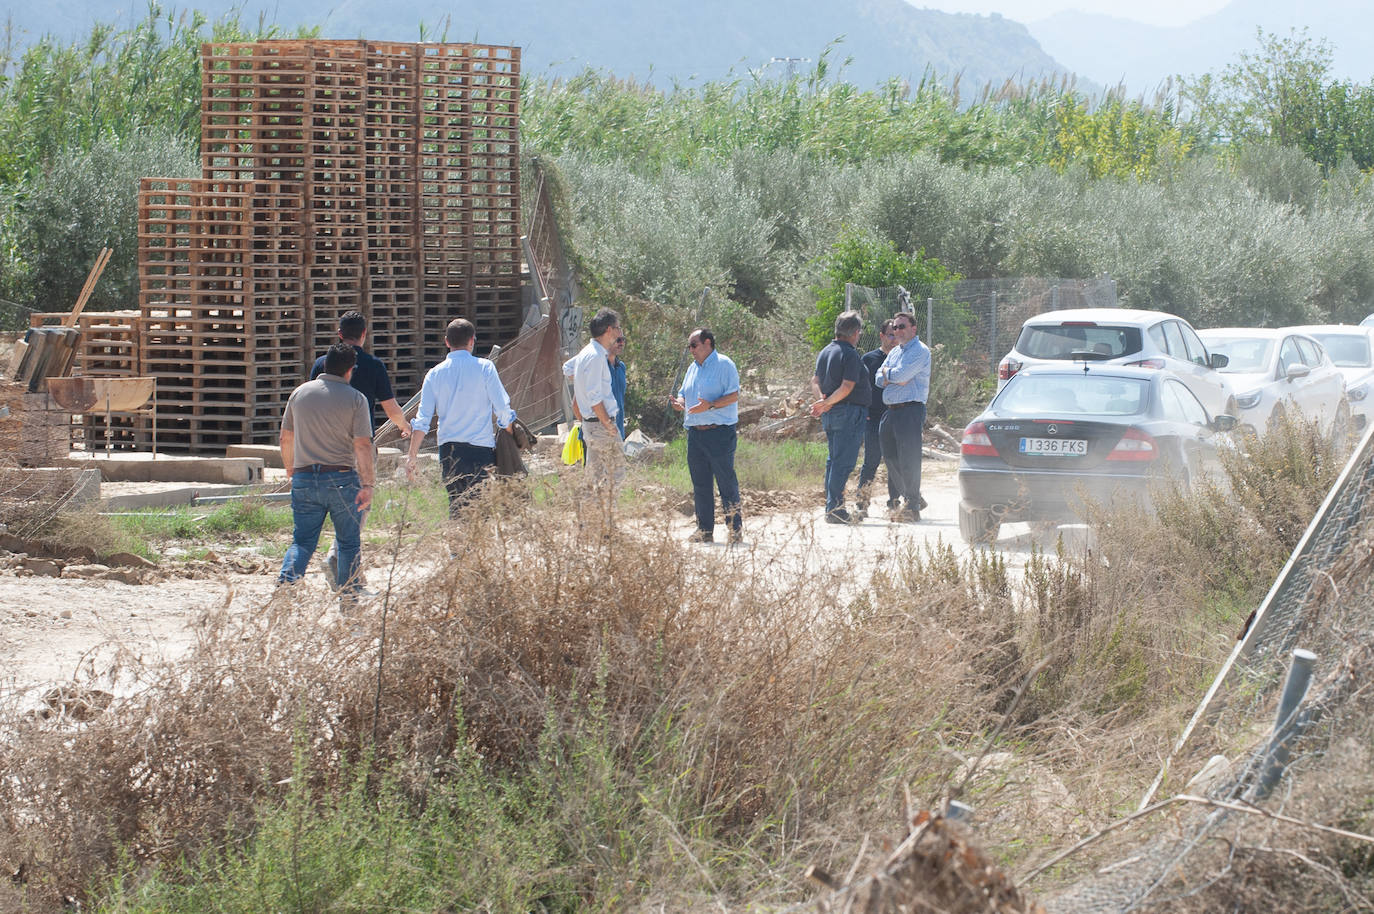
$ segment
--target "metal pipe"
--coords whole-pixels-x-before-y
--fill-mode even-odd
[[[1266,752],[1261,778],[1254,790],[1254,797],[1259,800],[1268,797],[1283,775],[1291,756],[1290,745],[1302,731],[1304,725],[1298,713],[1309,688],[1316,656],[1313,652],[1300,648],[1293,650],[1291,663],[1281,698],[1272,736]]]
[[[242,495],[206,496],[196,496],[191,501],[191,505],[200,505],[221,504],[244,500],[257,500],[279,502],[289,502],[291,495],[290,491]]]

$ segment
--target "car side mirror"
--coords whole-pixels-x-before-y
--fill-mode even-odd
[[[1209,353],[1209,366],[1214,369],[1221,369],[1225,367],[1229,364],[1229,356],[1221,353]]]
[[[1311,373],[1310,367],[1304,364],[1296,364],[1288,367],[1285,374],[1286,379],[1290,381],[1306,377]]]
[[[1214,431],[1219,432],[1229,432],[1236,428],[1238,421],[1236,417],[1228,414],[1222,414],[1213,418],[1211,425]]]

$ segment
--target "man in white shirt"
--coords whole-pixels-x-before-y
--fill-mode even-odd
[[[600,510],[606,530],[611,528],[616,489],[624,477],[626,471],[623,447],[616,420],[620,409],[613,391],[610,354],[621,334],[619,316],[613,309],[601,309],[589,322],[590,341],[572,360],[574,397],[578,413],[583,419],[582,429],[585,446],[584,501],[595,505]]]
[[[443,479],[448,493],[451,518],[469,500],[471,488],[485,477],[495,462],[495,434],[492,422],[493,415],[501,426],[510,431],[516,417],[493,362],[474,356],[475,328],[470,321],[459,318],[448,323],[445,339],[450,351],[445,360],[429,370],[423,382],[419,407],[411,426],[410,447],[406,462],[407,475],[413,479],[417,455],[435,414],[439,417],[437,433]]]

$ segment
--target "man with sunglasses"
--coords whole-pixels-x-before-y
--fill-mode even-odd
[[[914,314],[904,311],[892,318],[897,343],[886,356],[875,377],[875,384],[881,389],[886,411],[880,422],[881,450],[890,481],[895,484],[897,494],[903,501],[902,507],[889,514],[893,522],[916,522],[920,520],[920,490],[923,428],[930,380],[931,351],[918,339]]]
[[[826,500],[825,519],[827,523],[845,524],[858,521],[845,509],[845,489],[861,448],[871,393],[870,380],[856,345],[862,331],[863,322],[859,312],[850,310],[838,315],[835,324],[834,338],[818,355],[811,385],[816,398],[811,407],[811,416],[821,418],[828,448],[824,482]]]
[[[694,506],[698,529],[689,539],[694,542],[712,543],[715,518],[715,500],[713,482],[719,490],[730,543],[742,542],[741,500],[735,466],[740,385],[738,371],[731,359],[716,352],[714,334],[707,328],[698,328],[689,335],[688,349],[693,359],[687,370],[677,396],[670,398],[670,406],[684,414],[684,425],[687,431],[687,461],[694,492]]]
[[[857,513],[860,519],[866,517],[871,497],[871,489],[882,458],[880,423],[886,409],[876,382],[876,375],[887,355],[897,345],[893,319],[887,319],[881,326],[879,332],[879,347],[863,354],[862,361],[873,391],[869,404],[863,443],[864,457],[860,472],[856,494]],[[897,491],[893,480],[890,474],[887,481],[888,495],[887,506],[890,513],[899,506]]]

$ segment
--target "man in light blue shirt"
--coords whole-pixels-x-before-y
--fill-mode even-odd
[[[687,431],[687,461],[694,492],[694,506],[698,529],[689,539],[696,542],[712,542],[715,517],[713,481],[719,490],[730,543],[742,542],[742,517],[740,492],[734,464],[737,442],[738,404],[740,387],[738,371],[731,359],[716,352],[714,334],[707,328],[698,328],[689,335],[688,348],[694,360],[688,368],[677,396],[669,399],[673,409],[684,413],[684,425]]]
[[[584,490],[583,504],[599,511],[604,532],[613,527],[613,513],[616,491],[626,472],[623,446],[616,421],[620,408],[614,394],[610,356],[621,336],[619,315],[612,309],[601,309],[589,322],[590,341],[571,361],[576,412],[583,418],[582,430],[585,447]]]
[[[892,522],[916,522],[920,520],[920,489],[923,429],[930,380],[931,362],[930,350],[918,339],[914,314],[902,312],[892,318],[897,343],[886,356],[873,381],[882,391],[882,400],[887,408],[880,423],[881,450],[890,480],[904,504],[889,515]]]
[[[437,431],[443,480],[448,493],[451,518],[469,500],[471,488],[483,479],[495,461],[495,434],[492,418],[509,431],[516,417],[496,369],[491,360],[475,357],[475,326],[462,318],[449,322],[445,337],[450,352],[444,360],[430,369],[423,380],[419,409],[411,425],[410,447],[406,463],[407,474],[413,479],[417,455],[434,416],[440,417]]]

